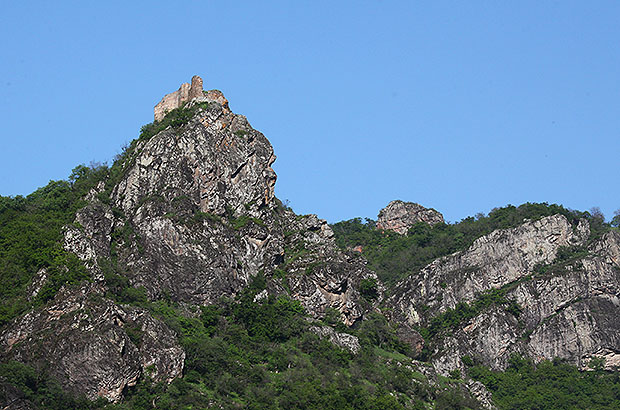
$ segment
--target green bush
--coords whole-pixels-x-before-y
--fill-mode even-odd
[[[367,279],[362,279],[360,282],[360,294],[368,300],[374,300],[379,297],[377,280],[374,278],[369,278]]]

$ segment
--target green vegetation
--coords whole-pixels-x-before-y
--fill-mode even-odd
[[[564,215],[575,227],[580,218],[586,218],[590,223],[592,233],[591,240],[597,237],[610,228],[599,214],[569,210],[559,205],[543,203],[527,203],[517,207],[510,205],[492,210],[487,216],[480,214],[475,217],[468,217],[455,224],[437,224],[433,226],[423,223],[418,223],[410,229],[407,235],[400,235],[390,231],[383,232],[376,229],[374,221],[367,219],[363,222],[358,218],[337,223],[332,226],[338,245],[345,249],[361,245],[363,249],[363,254],[369,262],[370,267],[389,288],[408,275],[414,274],[435,259],[467,248],[478,238],[497,229],[511,228],[520,225],[526,219],[534,220],[557,214]]]
[[[511,313],[517,318],[521,312],[521,309],[515,301],[506,298],[507,288],[500,289],[491,289],[478,296],[474,302],[470,303],[460,302],[455,308],[447,310],[432,318],[427,326],[419,329],[421,334],[427,342],[435,339],[445,331],[452,329],[477,316],[489,307],[494,305],[503,307],[507,311]]]
[[[481,381],[492,393],[494,401],[499,408],[508,410],[527,409],[553,410],[568,409],[587,409],[591,410],[620,408],[620,374],[616,372],[605,372],[599,369],[592,371],[581,372],[574,366],[564,363],[560,360],[544,361],[535,365],[530,361],[517,356],[511,356],[509,367],[503,372],[496,372],[482,366],[474,366],[468,369],[468,375],[475,380]]]
[[[36,405],[38,409],[55,410],[78,409],[89,409],[97,407],[101,408],[104,404],[104,400],[93,403],[84,398],[77,398],[63,391],[60,385],[54,380],[28,366],[17,362],[12,361],[7,363],[0,363],[0,388],[7,384],[13,386],[23,393],[23,398]]]
[[[285,296],[256,298],[267,282],[260,273],[249,288],[234,299],[223,299],[216,305],[203,307],[175,305],[167,299],[149,300],[145,288],[131,286],[127,269],[117,262],[118,253],[135,245],[140,252],[140,239],[128,221],[112,233],[111,258],[97,261],[104,275],[108,299],[145,308],[175,331],[186,354],[183,376],[170,384],[154,384],[148,374],[126,392],[126,401],[116,405],[100,400],[93,402],[67,394],[43,369],[36,370],[16,362],[0,363],[0,389],[13,386],[40,409],[106,409],[121,410],[222,408],[227,409],[453,409],[478,408],[478,404],[458,390],[462,375],[457,370],[434,387],[412,362],[410,346],[399,340],[394,329],[381,314],[372,312],[355,330],[344,326],[337,311],[328,309],[322,323],[357,336],[363,349],[355,356],[310,332],[311,322],[299,303]],[[77,166],[67,181],[55,181],[25,197],[0,197],[0,327],[32,307],[39,307],[53,298],[61,287],[74,285],[90,279],[82,262],[62,248],[62,227],[73,223],[76,211],[85,205],[82,197],[100,181],[106,181],[99,199],[109,204],[112,188],[126,175],[138,153],[138,146],[168,127],[178,128],[188,123],[197,110],[209,107],[204,103],[172,110],[163,120],[143,126],[139,137],[119,154],[112,165]],[[594,239],[610,228],[599,214],[571,211],[557,205],[529,204],[509,206],[453,224],[415,225],[406,236],[375,230],[373,221],[354,219],[333,225],[340,247],[362,246],[371,267],[388,286],[417,271],[436,258],[467,248],[475,239],[494,230],[517,226],[525,219],[534,219],[559,213],[566,216],[575,226],[579,218],[588,218]],[[575,368],[559,362],[544,362],[536,366],[520,358],[513,358],[507,372],[493,372],[476,364],[472,357],[463,357],[469,376],[486,384],[501,408],[620,408],[620,383],[618,374],[604,373],[599,362],[593,372],[581,373]],[[473,303],[462,303],[430,320],[427,327],[419,330],[429,342],[437,342],[443,333],[496,304],[518,316],[521,308],[506,298],[506,288],[483,293]],[[235,217],[229,209],[225,218],[197,211],[182,218],[171,212],[170,216],[189,224],[226,222],[232,230],[240,230],[252,224],[264,227],[264,221],[245,215]],[[585,255],[585,248],[562,248],[553,265],[537,267],[539,275],[555,272]],[[302,241],[285,250],[285,262],[273,275],[286,280],[286,269],[309,253]],[[48,279],[36,298],[29,301],[27,289],[38,270],[46,268]],[[379,298],[378,282],[371,278],[360,281],[359,292],[369,302]],[[138,346],[144,341],[141,329],[130,324],[124,327],[131,341]],[[164,199],[159,194],[142,198],[138,205]],[[306,274],[321,267],[319,261],[306,266]],[[120,209],[111,209],[117,219],[125,219]],[[277,213],[291,209],[278,201]],[[246,131],[236,131],[237,137],[245,137]],[[179,204],[188,198],[177,197]]]
[[[379,297],[377,280],[373,278],[368,278],[370,279],[365,279],[361,280],[360,285],[360,294],[368,300],[374,300]]]
[[[550,264],[539,264],[533,269],[539,274],[550,274],[565,272],[566,267],[578,260],[588,256],[588,251],[586,247],[582,246],[561,246],[558,250],[555,260]]]
[[[184,375],[170,384],[154,384],[146,375],[137,386],[128,389],[125,402],[117,405],[108,404],[101,400],[93,403],[70,397],[54,387],[59,406],[49,405],[49,386],[58,386],[52,380],[26,366],[14,363],[0,367],[0,376],[11,374],[5,380],[27,393],[26,397],[45,408],[136,410],[157,409],[193,409],[213,407],[228,409],[419,409],[425,409],[434,403],[436,409],[478,408],[478,404],[458,391],[458,383],[449,382],[442,387],[432,387],[423,375],[416,371],[408,354],[409,349],[396,338],[395,331],[381,315],[374,313],[354,332],[359,338],[363,350],[356,356],[321,339],[309,330],[310,325],[299,302],[283,297],[268,297],[255,302],[256,295],[265,287],[266,279],[259,275],[248,289],[235,299],[223,299],[216,305],[192,308],[177,306],[163,300],[139,303],[175,330],[186,353]],[[133,343],[140,344],[142,336],[140,329],[128,327],[128,333]],[[113,292],[123,294],[129,285],[121,281]],[[333,322],[339,321],[336,314],[331,314]]]
[[[134,409],[168,408],[174,409],[207,407],[211,403],[216,403],[224,408],[275,409],[424,409],[425,404],[451,397],[455,400],[470,403],[469,399],[449,389],[445,391],[431,387],[426,380],[420,381],[414,377],[414,370],[406,365],[412,361],[406,356],[390,349],[398,343],[393,331],[380,314],[364,323],[357,333],[363,346],[362,352],[355,356],[320,338],[308,330],[309,324],[299,303],[285,297],[271,297],[255,302],[255,296],[265,287],[265,279],[259,276],[250,288],[235,300],[223,300],[215,306],[202,307],[196,317],[183,317],[175,307],[162,302],[153,303],[151,310],[179,334],[181,343],[187,353],[184,377],[167,386],[161,385],[154,386],[145,381],[131,391],[125,404],[111,408]]]
[[[145,141],[160,132],[169,127],[178,128],[190,122],[190,121],[199,109],[208,109],[210,103],[206,102],[194,104],[188,108],[186,105],[172,110],[166,114],[166,115],[162,120],[147,124],[142,127],[138,141]]]
[[[85,205],[82,198],[107,172],[107,168],[103,166],[86,167],[82,165],[75,168],[67,181],[52,181],[46,186],[25,197],[0,197],[0,327],[32,306],[43,303],[52,298],[63,284],[71,285],[89,278],[82,263],[73,255],[63,250],[61,242],[63,226],[72,223],[76,210]],[[26,289],[37,272],[43,268],[47,269],[49,279],[34,302],[26,298]]]

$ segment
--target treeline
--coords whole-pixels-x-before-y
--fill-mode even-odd
[[[600,213],[581,212],[567,209],[560,205],[543,203],[526,203],[517,207],[510,205],[492,210],[488,215],[479,214],[474,217],[468,217],[457,223],[451,224],[442,223],[431,226],[421,222],[412,227],[405,236],[393,232],[376,230],[374,220],[357,218],[332,224],[337,244],[345,250],[361,245],[364,257],[369,261],[369,265],[389,288],[408,275],[416,273],[430,262],[438,258],[467,248],[478,238],[498,229],[517,227],[527,219],[534,220],[557,214],[563,215],[575,226],[582,217],[590,222],[593,240],[610,227]]]

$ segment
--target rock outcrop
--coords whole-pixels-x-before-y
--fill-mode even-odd
[[[312,326],[308,329],[316,334],[321,338],[325,338],[335,345],[354,354],[359,353],[361,346],[357,337],[350,334],[335,331],[332,327],[326,326]]]
[[[43,309],[28,313],[5,331],[0,338],[0,351],[2,357],[30,364],[38,369],[46,369],[49,374],[61,382],[66,390],[79,394],[83,394],[92,399],[103,397],[117,402],[122,396],[123,389],[136,383],[140,375],[147,374],[156,382],[169,382],[181,375],[185,356],[183,349],[179,346],[175,333],[161,322],[153,318],[146,310],[128,306],[120,306],[102,295],[102,290],[98,284],[88,284],[76,290],[64,290],[57,295],[54,301]]]
[[[150,300],[163,299],[183,305],[205,305],[217,303],[222,297],[233,297],[248,286],[258,274],[268,278],[266,294],[287,294],[300,301],[312,317],[321,319],[329,308],[337,311],[345,323],[354,324],[371,305],[360,297],[359,288],[361,279],[377,277],[365,265],[363,259],[344,254],[337,247],[328,224],[314,215],[298,216],[283,206],[274,196],[275,173],[271,167],[276,158],[269,140],[251,127],[245,116],[232,113],[224,96],[216,90],[203,93],[201,80],[195,76],[190,87],[184,86],[176,93],[166,96],[158,106],[162,113],[188,99],[183,107],[190,118],[186,123],[165,129],[155,135],[135,141],[116,166],[120,171],[114,180],[102,181],[86,197],[87,205],[77,212],[74,223],[64,229],[64,248],[78,256],[91,274],[92,282],[78,289],[65,289],[49,306],[31,312],[18,320],[2,334],[0,348],[3,356],[42,368],[54,363],[52,375],[69,390],[93,398],[101,396],[117,402],[124,390],[146,374],[154,381],[169,382],[182,373],[184,356],[174,332],[143,309],[119,304],[108,298],[108,275],[120,275],[128,279],[131,286],[142,289]],[[41,271],[30,291],[34,296],[46,279],[46,271]],[[348,340],[349,348],[356,349],[355,340]]]
[[[65,236],[66,248],[74,252],[91,268],[94,277],[101,270],[94,261],[109,257],[113,247],[133,286],[143,286],[150,298],[170,297],[173,301],[203,305],[213,303],[223,296],[233,296],[248,285],[260,271],[269,276],[279,273],[271,289],[275,293],[286,291],[276,283],[286,281],[293,297],[301,301],[311,314],[321,317],[327,307],[339,310],[348,324],[362,317],[358,289],[361,278],[375,276],[362,264],[353,262],[338,250],[328,225],[314,216],[298,216],[284,208],[274,197],[275,173],[271,167],[276,158],[269,142],[262,134],[251,127],[245,117],[233,113],[224,105],[212,100],[199,109],[188,123],[177,129],[169,128],[145,141],[139,141],[128,156],[123,178],[113,188],[109,205],[97,200],[94,193],[90,204],[78,212],[76,220],[83,229],[68,228]]]
[[[476,305],[476,312],[447,329],[440,329],[425,347],[433,365],[426,365],[432,377],[465,368],[463,356],[496,369],[504,369],[512,352],[540,360],[561,357],[585,369],[593,359],[602,359],[607,369],[620,366],[620,232],[611,231],[594,240],[586,219],[572,222],[560,214],[525,222],[516,228],[497,230],[474,241],[466,250],[437,259],[405,279],[388,293],[361,254],[361,247],[346,252],[337,248],[330,226],[315,215],[297,215],[275,197],[274,149],[264,135],[253,128],[245,117],[232,112],[224,95],[216,90],[204,92],[201,78],[196,76],[155,106],[155,121],[163,120],[167,112],[180,107],[187,121],[135,140],[110,173],[110,179],[98,183],[85,198],[86,205],[76,213],[74,223],[64,227],[63,246],[83,262],[91,278],[78,286],[61,288],[54,299],[16,319],[0,333],[0,359],[21,361],[48,373],[72,393],[120,401],[125,390],[147,376],[155,382],[169,383],[182,374],[185,355],[177,334],[145,308],[124,304],[114,294],[110,278],[120,278],[151,301],[163,300],[184,308],[214,304],[243,292],[257,277],[266,279],[264,289],[257,293],[255,301],[274,295],[286,295],[300,302],[309,314],[310,331],[355,355],[362,348],[357,337],[320,324],[317,320],[336,313],[346,326],[356,327],[368,312],[382,312],[395,324],[394,335],[418,355],[426,344],[420,333],[445,314]],[[414,203],[393,201],[379,213],[376,229],[406,234],[416,223],[437,224],[445,222],[441,213]],[[10,408],[33,408],[22,393],[0,379],[0,405]],[[33,302],[52,274],[43,268],[33,278],[25,297]],[[480,383],[469,380],[462,384],[489,407],[493,407],[488,393]],[[573,258],[559,260],[558,254],[572,248],[580,250]],[[372,283],[373,297],[362,298],[360,288]],[[497,298],[487,303],[477,303],[490,295]]]
[[[382,230],[390,230],[398,233],[402,235],[407,233],[410,228],[420,221],[432,225],[444,222],[443,215],[435,210],[424,207],[416,203],[406,202],[396,200],[391,202],[379,212],[376,228]]]
[[[585,219],[573,226],[560,214],[524,224],[516,228],[496,231],[475,241],[469,249],[434,261],[417,274],[401,282],[386,304],[391,307],[393,320],[419,326],[428,326],[432,319],[464,302],[472,305],[490,289],[502,289],[504,300],[515,302],[519,312],[497,303],[492,303],[475,317],[439,335],[441,340],[432,345],[433,363],[441,373],[446,374],[452,370],[465,368],[460,358],[469,356],[484,364],[496,369],[504,369],[512,353],[518,353],[536,360],[562,358],[585,369],[592,358],[605,358],[607,369],[616,364],[620,347],[620,324],[616,319],[620,311],[620,295],[619,234],[613,230],[589,246],[589,256],[558,265],[555,269],[541,270],[540,266],[553,264],[561,247],[585,246],[589,236],[589,227]]]

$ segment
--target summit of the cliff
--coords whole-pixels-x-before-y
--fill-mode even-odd
[[[203,91],[203,79],[199,75],[194,75],[191,80],[191,83],[182,83],[178,90],[165,95],[159,103],[154,108],[154,121],[160,121],[171,111],[181,107],[186,103],[195,101],[198,102],[216,102],[228,109],[228,101],[219,90],[215,90]]]
[[[419,204],[410,202],[406,202],[399,200],[394,200],[379,212],[376,227],[380,230],[390,230],[398,233],[402,235],[407,233],[408,230],[418,222],[423,222],[432,225],[444,222],[443,215],[434,209],[427,208]]]

